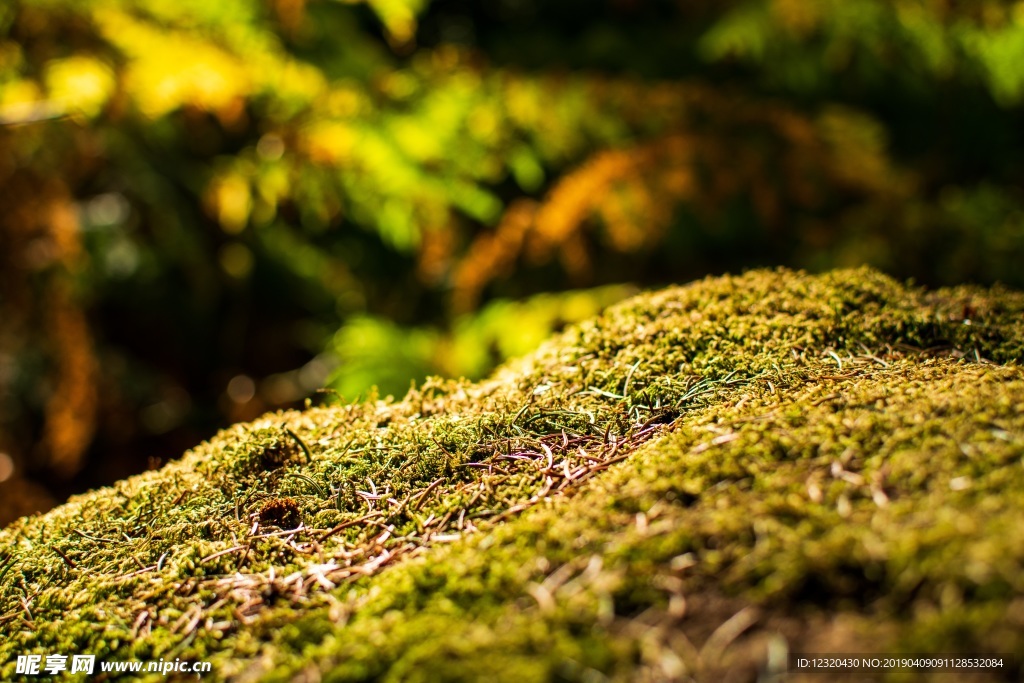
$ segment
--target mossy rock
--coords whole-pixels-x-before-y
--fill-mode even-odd
[[[252,424],[232,427],[165,467],[74,498],[45,515],[21,519],[0,534],[0,680],[17,680],[15,654],[96,654],[99,660],[207,660],[214,668],[203,680],[627,680],[750,679],[784,669],[787,652],[1024,653],[1024,393],[1024,294],[964,287],[927,293],[863,268],[815,276],[783,270],[717,278],[637,297],[564,334],[480,384],[431,380],[399,401],[377,400],[268,415]],[[1008,668],[981,677],[1015,681],[1021,670]]]

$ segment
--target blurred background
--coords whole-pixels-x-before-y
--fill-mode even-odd
[[[279,408],[365,396],[372,386],[397,397],[428,374],[481,378],[504,359],[529,351],[552,332],[642,288],[758,266],[784,265],[815,270],[865,264],[930,285],[970,282],[1024,284],[1024,2],[929,0],[5,0],[0,6],[0,523],[176,457],[223,426]]]

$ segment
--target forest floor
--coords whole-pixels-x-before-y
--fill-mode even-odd
[[[431,380],[398,401],[376,399],[274,414],[229,429],[164,467],[72,499],[44,515],[24,518],[0,531],[0,680],[40,680],[16,672],[16,655],[93,654],[100,660],[204,660],[213,665],[203,680],[568,680],[783,680],[792,653],[1020,653],[1024,645],[1024,295],[1000,289],[958,288],[928,292],[863,268],[814,276],[780,269],[711,279],[636,297],[561,335],[480,383]],[[1019,680],[1019,662],[970,680]]]

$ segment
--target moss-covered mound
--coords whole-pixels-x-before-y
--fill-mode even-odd
[[[718,278],[635,298],[568,332],[482,384],[431,381],[399,401],[373,401],[277,414],[226,431],[164,468],[76,498],[43,516],[23,519],[0,533],[0,680],[17,680],[15,654],[95,653],[100,660],[209,660],[208,680],[667,680],[747,678],[784,669],[787,652],[1024,652],[1024,321],[1024,295],[1005,291],[962,288],[927,293],[869,270],[813,276],[781,270]],[[1005,670],[994,677],[1014,680],[1021,672]]]

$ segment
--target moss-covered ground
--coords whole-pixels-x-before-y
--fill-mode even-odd
[[[788,652],[1024,653],[1024,294],[967,288],[925,292],[864,269],[813,276],[783,270],[717,278],[637,297],[574,329],[480,384],[431,380],[399,401],[374,400],[277,414],[227,430],[168,466],[75,498],[45,515],[21,519],[0,533],[0,680],[17,680],[15,654],[92,653],[103,659],[205,659],[214,665],[206,680],[582,680],[765,680],[783,670]],[[1017,681],[1022,671],[1008,668],[989,678]]]

